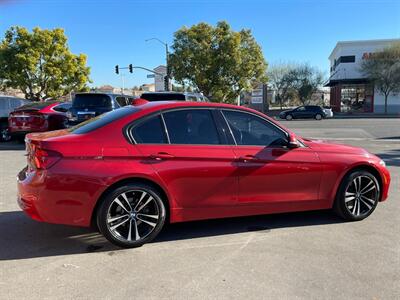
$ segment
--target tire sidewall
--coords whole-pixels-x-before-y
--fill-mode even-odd
[[[293,117],[291,114],[287,114],[289,115],[286,115],[285,119],[288,121],[290,121],[294,118]]]
[[[116,245],[121,247],[128,248],[140,247],[140,246],[153,240],[159,233],[163,227],[165,223],[166,217],[166,210],[165,205],[158,191],[152,187],[148,185],[142,184],[136,183],[138,184],[129,184],[119,187],[112,191],[108,193],[104,196],[101,204],[98,209],[97,216],[97,225],[100,231],[107,240]],[[109,207],[115,198],[119,195],[130,190],[142,190],[151,195],[155,200],[157,204],[160,211],[160,217],[155,228],[148,236],[143,239],[140,239],[140,241],[133,241],[131,242],[123,241],[115,237],[110,231],[107,225],[107,219],[108,211]]]
[[[322,120],[322,115],[320,114],[316,114],[315,117],[316,120]]]
[[[340,216],[346,220],[351,221],[357,221],[362,220],[366,218],[373,213],[376,208],[380,198],[381,192],[379,183],[377,179],[374,175],[367,171],[359,170],[355,170],[344,177],[341,183],[337,193],[334,205],[335,210]],[[348,209],[345,203],[345,193],[349,185],[350,185],[354,178],[359,176],[366,176],[372,179],[376,185],[378,190],[378,198],[371,210],[366,214],[358,216],[354,216]]]

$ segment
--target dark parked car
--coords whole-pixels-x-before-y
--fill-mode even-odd
[[[9,96],[0,96],[0,141],[7,141],[11,139],[11,136],[9,135],[8,122],[8,117],[10,112],[11,112],[18,107],[19,107],[25,104],[30,103],[27,100],[15,97]]]
[[[100,115],[106,112],[111,111],[124,106],[131,104],[134,99],[132,96],[121,95],[119,94],[95,93],[79,93],[75,95],[73,100],[72,105],[68,113],[69,124],[74,125],[82,122],[93,117]]]
[[[204,102],[209,102],[208,98],[203,95],[199,93],[183,92],[146,92],[142,94],[140,98],[146,100],[150,102],[157,101],[166,101],[170,100],[179,101],[183,101]]]
[[[71,106],[71,102],[57,102],[53,101],[51,102],[32,102],[16,109],[9,114],[8,123],[9,131],[11,136],[22,140],[28,132],[42,132],[66,128],[68,121],[66,113]]]
[[[310,106],[301,106],[291,110],[287,110],[280,113],[279,116],[282,119],[290,120],[295,119],[302,119],[313,118],[317,120],[322,120],[320,119],[326,118],[326,114],[323,109],[319,106],[314,106],[308,105]]]

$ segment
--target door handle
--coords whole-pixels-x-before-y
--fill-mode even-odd
[[[247,163],[245,162],[256,162],[260,160],[255,156],[253,155],[247,155],[239,157],[239,161]]]
[[[174,155],[170,154],[166,152],[159,152],[156,154],[152,154],[151,153],[150,158],[160,161],[166,159],[174,158]]]

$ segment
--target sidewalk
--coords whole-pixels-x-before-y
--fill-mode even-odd
[[[371,118],[400,118],[400,113],[394,114],[385,114],[367,113],[334,113],[334,114],[333,118],[338,119],[345,119]]]

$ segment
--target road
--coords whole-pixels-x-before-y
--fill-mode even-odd
[[[46,224],[30,220],[17,208],[15,175],[25,164],[23,146],[16,144],[0,144],[0,299],[86,299],[90,298],[107,299],[125,298],[132,299],[202,299],[206,298],[297,299],[400,299],[400,119],[348,119],[339,120],[281,122],[297,133],[308,137],[323,138],[363,147],[383,158],[387,163],[392,175],[392,182],[389,200],[380,204],[370,217],[360,222],[344,222],[328,211],[285,214],[195,222],[170,225],[154,242],[137,249],[122,250],[112,246],[96,233],[89,229]]]

